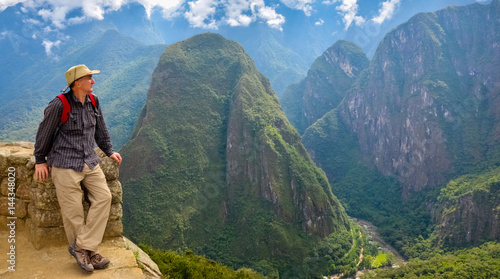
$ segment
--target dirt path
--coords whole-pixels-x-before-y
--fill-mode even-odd
[[[354,222],[355,221],[364,228],[367,234],[371,237],[373,241],[378,242],[381,246],[384,249],[392,253],[396,258],[396,263],[399,264],[405,265],[406,263],[405,259],[401,256],[397,250],[383,240],[383,238],[378,234],[377,229],[373,224],[367,221],[359,219],[353,218]]]
[[[363,253],[364,249],[362,246],[360,252],[359,260],[356,266],[358,266],[361,264],[363,257]],[[360,232],[359,230],[359,236],[361,240],[362,237],[361,230]]]

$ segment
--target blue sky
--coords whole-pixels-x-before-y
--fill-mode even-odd
[[[216,29],[223,25],[230,26],[247,26],[256,21],[264,22],[272,28],[281,29],[286,20],[285,12],[279,12],[285,9],[302,11],[306,16],[313,16],[317,10],[330,9],[334,10],[340,19],[344,29],[352,25],[360,26],[370,21],[379,24],[391,19],[397,12],[402,2],[411,0],[395,0],[375,1],[378,7],[377,11],[372,11],[370,17],[359,13],[363,0],[282,0],[276,1],[254,0],[125,0],[88,0],[84,1],[64,0],[0,0],[0,11],[20,3],[24,12],[34,14],[33,22],[57,28],[64,28],[69,25],[78,24],[91,20],[101,20],[108,14],[119,10],[122,6],[136,3],[143,6],[148,16],[159,11],[165,19],[172,19],[182,17],[188,21],[190,26],[207,29]],[[323,24],[325,19],[317,18],[315,22],[318,26]],[[76,10],[78,15],[74,16]]]
[[[411,10],[418,6],[419,11],[432,11],[454,3],[461,5],[476,2],[485,3],[491,0],[87,0],[83,1],[67,0],[0,0],[0,18],[4,9],[17,5],[18,20],[22,20],[23,30],[36,30],[29,34],[22,34],[25,38],[29,37],[38,41],[42,44],[48,54],[68,38],[65,31],[69,27],[83,24],[87,22],[103,20],[108,16],[132,5],[144,7],[144,17],[149,18],[153,16],[162,18],[167,22],[184,21],[189,27],[199,30],[213,31],[224,28],[249,26],[255,23],[263,23],[273,29],[281,31],[299,14],[308,18],[308,22],[316,28],[328,28],[330,36],[340,35],[345,36],[346,30],[354,28],[370,30],[379,30],[379,26],[402,14],[408,15],[406,19],[415,13]],[[0,30],[0,40],[8,37],[12,32],[9,26],[2,26]],[[406,18],[399,18],[399,23]],[[362,42],[354,41],[362,46]],[[390,28],[394,27],[392,23]]]

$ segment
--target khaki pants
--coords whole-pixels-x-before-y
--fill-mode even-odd
[[[72,245],[75,239],[78,246],[84,249],[92,251],[97,251],[97,246],[101,243],[108,220],[111,204],[111,194],[104,175],[99,165],[92,170],[85,164],[83,172],[78,172],[71,169],[52,168],[51,174],[53,182],[56,188],[56,192],[61,211],[64,227],[69,244]],[[84,218],[84,211],[82,202],[83,192],[81,188],[80,183],[88,190],[88,197],[91,203],[85,223]]]

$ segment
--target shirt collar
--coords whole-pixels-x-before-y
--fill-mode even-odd
[[[72,90],[71,93],[72,94],[70,94],[75,102],[80,102],[80,101],[75,95]],[[87,94],[85,98],[85,103],[90,102],[90,98],[88,94]]]

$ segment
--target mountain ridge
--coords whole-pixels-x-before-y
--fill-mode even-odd
[[[300,137],[281,111],[278,99],[267,78],[259,72],[240,44],[213,33],[204,33],[166,47],[153,74],[148,97],[132,139],[121,151],[123,158],[124,212],[125,232],[132,238],[161,248],[182,249],[187,247],[234,267],[249,265],[259,271],[268,266],[280,273],[303,260],[320,240],[334,232],[348,231],[349,223],[342,206],[331,192],[327,177],[314,164],[300,141]],[[137,158],[144,164],[132,164]]]
[[[294,127],[296,127],[300,134],[304,133],[305,129],[311,125],[329,111],[337,107],[358,76],[368,65],[369,61],[361,48],[357,45],[350,42],[339,40],[325,51],[322,55],[318,57],[312,65],[305,78],[298,83],[290,85],[285,91],[281,97],[280,101],[284,111]]]

